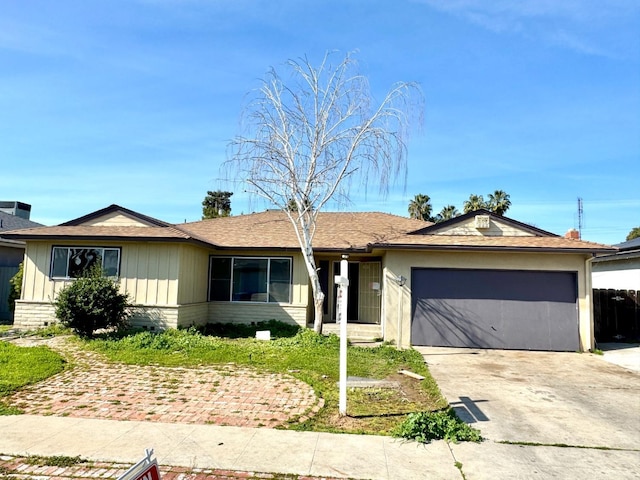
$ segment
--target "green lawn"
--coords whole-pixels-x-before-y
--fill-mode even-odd
[[[31,347],[22,347],[0,341],[0,414],[15,414],[20,412],[15,409],[7,406],[1,401],[3,397],[24,386],[42,380],[63,370],[66,363],[62,357],[45,346]]]

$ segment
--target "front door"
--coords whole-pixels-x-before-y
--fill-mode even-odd
[[[349,287],[347,311],[347,317],[349,322],[376,324],[380,324],[381,298],[381,266],[380,262],[349,262]],[[331,302],[332,321],[336,320],[336,305],[335,303],[337,288],[333,280],[340,272],[340,262],[333,262],[333,275],[330,279],[333,286],[330,302]]]

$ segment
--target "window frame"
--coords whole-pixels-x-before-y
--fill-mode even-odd
[[[207,298],[209,302],[245,303],[276,304],[291,304],[293,292],[293,257],[289,256],[260,256],[226,255],[210,255],[209,260],[209,268]],[[234,299],[234,283],[235,263],[236,259],[241,260],[267,260],[267,269],[266,273],[267,281],[267,290],[265,293],[265,300],[246,300]],[[272,285],[271,278],[271,264],[272,260],[287,260],[289,264],[288,273],[288,299],[284,301],[271,300],[272,295],[271,290]],[[229,271],[230,270],[227,280],[229,284],[229,290],[227,299],[223,300],[220,299],[216,300],[212,299],[213,263],[215,259],[230,259]]]
[[[53,280],[72,280],[80,277],[69,276],[69,270],[70,250],[96,250],[101,251],[101,266],[104,270],[105,251],[116,251],[117,253],[116,275],[104,275],[113,278],[120,278],[122,251],[122,247],[116,247],[110,246],[106,247],[102,246],[63,245],[52,245],[51,249],[51,253],[49,273],[49,278]],[[54,263],[56,258],[55,253],[56,249],[67,249],[67,256],[65,270],[65,276],[54,275]]]

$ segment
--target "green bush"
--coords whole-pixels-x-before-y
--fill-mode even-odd
[[[117,283],[113,280],[102,275],[102,270],[98,268],[86,272],[86,276],[78,278],[61,290],[54,303],[56,316],[62,324],[72,329],[81,336],[91,337],[96,330],[106,328],[120,329],[126,327],[130,311],[130,305],[128,295],[120,294]]]
[[[445,410],[434,412],[418,412],[409,414],[405,420],[393,431],[394,436],[416,441],[422,443],[428,443],[432,440],[444,439],[455,442],[464,441],[480,442],[482,438],[479,431],[471,427],[459,419],[452,409],[449,408]]]
[[[19,299],[21,295],[21,291],[23,276],[24,268],[23,263],[20,263],[18,272],[10,279],[10,289],[8,299],[8,305],[11,312],[15,312],[15,301]]]
[[[271,338],[294,337],[302,328],[298,326],[273,319],[272,320],[255,322],[250,324],[226,323],[210,323],[197,328],[204,335],[209,335],[228,338],[250,338],[255,337],[256,331],[267,330],[271,331]]]

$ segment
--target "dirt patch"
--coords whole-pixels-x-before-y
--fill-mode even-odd
[[[436,408],[436,400],[423,388],[420,380],[396,373],[384,378],[388,387],[369,387],[349,388],[347,392],[347,416],[340,416],[334,409],[332,413],[325,412],[324,425],[331,429],[342,431],[372,433],[387,432],[394,428],[408,413],[423,411],[430,411]]]

